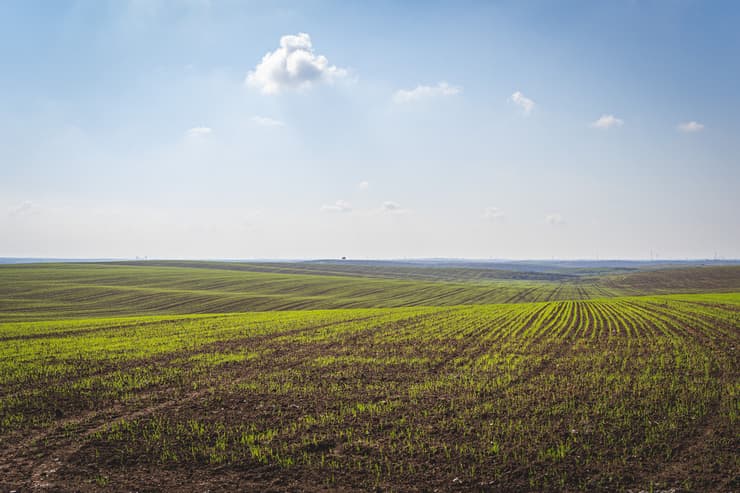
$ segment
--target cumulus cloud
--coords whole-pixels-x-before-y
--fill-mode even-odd
[[[310,36],[304,32],[296,35],[285,35],[280,38],[280,46],[275,50],[264,55],[261,61],[247,76],[245,81],[248,86],[258,89],[264,94],[277,94],[285,90],[304,89],[320,82],[332,82],[347,75],[347,70],[329,64],[325,55],[315,55]]]
[[[370,184],[368,181],[361,181],[358,186],[361,190],[366,190],[369,188]]]
[[[552,213],[547,215],[545,219],[548,224],[555,225],[559,225],[564,224],[564,220],[561,214],[557,213]]]
[[[677,127],[679,131],[686,133],[694,133],[702,131],[705,127],[704,125],[698,122],[694,121],[690,121],[688,122],[680,123]]]
[[[390,212],[394,212],[401,211],[402,209],[400,205],[396,202],[392,201],[385,201],[382,205],[382,209],[385,211]]]
[[[198,138],[207,136],[212,133],[212,129],[209,127],[195,127],[190,129],[186,131],[186,136],[190,138]]]
[[[342,200],[337,200],[334,204],[328,205],[326,204],[321,207],[321,212],[351,212],[352,208],[350,203],[346,201]]]
[[[614,116],[610,114],[605,114],[591,124],[592,128],[607,129],[613,127],[619,127],[625,124],[623,120]]]
[[[408,103],[439,96],[453,96],[462,92],[462,88],[458,86],[450,86],[447,82],[441,81],[436,86],[418,85],[416,88],[408,90],[402,89],[395,92],[393,96],[393,101],[398,104]]]
[[[529,115],[535,107],[535,102],[531,99],[527,98],[524,94],[519,91],[515,91],[510,97],[509,100],[522,108],[525,115]]]
[[[493,221],[499,221],[504,218],[504,214],[499,208],[493,207],[487,207],[484,209],[483,216],[484,218]]]
[[[285,126],[285,123],[279,120],[273,119],[268,117],[258,116],[252,116],[251,121],[257,125],[265,127],[280,127]]]

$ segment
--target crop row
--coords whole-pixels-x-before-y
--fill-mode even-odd
[[[29,451],[59,458],[57,481],[84,482],[124,488],[136,486],[129,471],[166,470],[178,481],[194,470],[232,487],[247,478],[286,488],[295,483],[406,489],[466,488],[538,490],[559,489],[615,490],[661,484],[672,487],[733,490],[738,473],[740,389],[736,348],[740,338],[740,298],[736,295],[675,296],[458,307],[314,311],[0,325],[0,431],[8,477],[30,477],[18,452],[7,445],[30,436]]]
[[[592,283],[508,280],[504,281],[464,282],[363,278],[342,276],[235,271],[220,269],[200,269],[180,267],[148,267],[125,265],[64,265],[0,266],[0,321],[51,320],[66,318],[170,314],[242,312],[254,311],[460,305],[544,301],[570,299],[582,299],[615,294]]]

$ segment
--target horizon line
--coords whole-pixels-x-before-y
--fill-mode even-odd
[[[347,262],[360,261],[386,261],[390,262],[429,261],[457,261],[500,262],[612,262],[617,261],[654,263],[673,262],[740,262],[740,258],[680,257],[653,258],[631,257],[620,257],[598,258],[581,257],[565,258],[561,257],[541,258],[471,257],[273,257],[254,257],[250,258],[226,257],[149,257],[145,256],[137,257],[66,257],[20,256],[0,256],[0,263],[5,260],[13,260],[73,262],[77,261],[94,262],[125,262],[148,261],[200,261],[223,262],[299,262],[322,261],[343,261]]]

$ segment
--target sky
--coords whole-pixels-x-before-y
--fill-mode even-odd
[[[86,258],[406,258],[439,257],[529,259],[628,259],[740,258],[740,4],[733,1],[382,1],[89,0],[85,1],[12,0],[0,2],[0,256]]]

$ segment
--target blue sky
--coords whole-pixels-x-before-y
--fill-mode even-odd
[[[661,258],[740,257],[740,96],[740,7],[734,2],[671,1],[553,2],[267,2],[122,0],[68,2],[22,1],[0,2],[0,256],[224,258],[409,257],[542,258],[649,258],[651,250]]]

